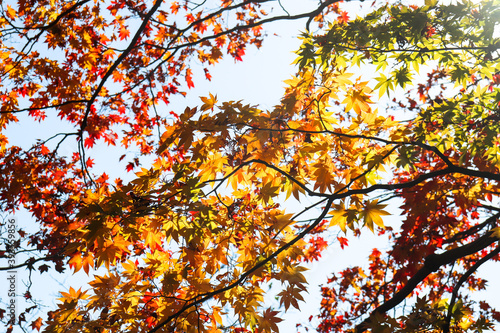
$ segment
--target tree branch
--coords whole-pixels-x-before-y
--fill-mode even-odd
[[[425,258],[423,267],[419,269],[415,275],[407,282],[405,286],[390,299],[382,304],[374,310],[372,312],[368,318],[355,327],[355,333],[361,333],[368,328],[371,323],[373,318],[378,314],[383,314],[395,307],[414,291],[418,284],[422,282],[428,275],[440,269],[441,266],[445,266],[459,259],[475,253],[485,248],[498,241],[497,237],[493,236],[493,231],[489,231],[484,235],[480,237],[476,240],[470,243],[460,247],[452,249],[440,254],[431,254]],[[500,212],[487,219],[496,220],[500,217]]]
[[[452,297],[450,303],[448,307],[448,313],[446,319],[445,325],[443,328],[443,333],[449,333],[452,314],[452,310],[453,308],[460,288],[475,271],[483,264],[492,258],[500,252],[500,246],[499,246],[488,254],[475,263],[466,273],[462,275],[462,276],[458,282],[455,286],[452,292]]]
[[[281,253],[285,251],[312,231],[322,220],[325,217],[333,202],[333,198],[330,198],[320,214],[310,226],[305,229],[289,242],[282,246],[275,252],[265,259],[257,263],[257,264],[240,276],[240,278],[234,282],[224,287],[205,294],[200,295],[194,298],[180,309],[172,315],[168,317],[147,333],[152,333],[156,332],[173,320],[179,317],[183,313],[190,308],[205,302],[211,299],[218,294],[219,294],[236,287],[242,283],[255,272],[264,266],[279,255]]]
[[[20,264],[10,266],[6,267],[0,267],[0,271],[6,271],[18,268],[25,267],[32,267],[34,263],[41,261],[49,261],[52,259],[57,258],[62,256],[58,254],[57,255],[53,255],[39,258],[35,259],[36,258],[31,258]]]

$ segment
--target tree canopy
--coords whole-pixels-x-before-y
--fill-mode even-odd
[[[317,332],[480,332],[493,329],[500,316],[494,305],[473,298],[474,291],[485,290],[487,281],[476,272],[485,261],[499,261],[500,125],[499,0],[443,2],[427,0],[419,6],[393,2],[372,4],[367,15],[356,17],[335,0],[321,0],[314,10],[290,15],[285,1],[176,1],[92,0],[75,1],[22,0],[2,2],[0,22],[0,166],[0,204],[3,211],[12,214],[21,209],[31,212],[36,231],[18,230],[19,241],[5,242],[0,251],[0,269],[24,268],[44,274],[85,271],[91,281],[83,288],[69,286],[61,292],[57,307],[48,311],[37,303],[21,312],[14,322],[7,322],[4,308],[0,316],[10,331],[16,325],[47,332],[275,332],[285,310],[299,307],[309,286],[303,272],[332,245],[349,246],[349,240],[371,232],[388,239],[387,248],[372,250],[367,261],[324,277]],[[210,69],[227,56],[242,62],[247,48],[264,44],[268,22],[305,19],[294,77],[285,80],[286,90],[279,104],[267,110],[241,101],[218,101],[216,88],[200,100],[188,94],[200,73],[210,80]],[[92,158],[92,147],[105,144],[109,150],[123,151],[124,172],[134,173],[129,183],[96,171],[100,161]],[[5,130],[28,115],[51,133],[26,148],[10,144]],[[399,225],[385,226],[384,218],[400,205]],[[174,95],[187,96],[185,108],[172,110],[169,104]],[[29,256],[11,268],[7,260],[14,254]],[[38,310],[40,318],[25,323],[26,313]],[[62,143],[74,142],[74,152],[61,152]],[[265,304],[268,297],[276,297],[280,306]],[[29,301],[34,281],[22,293]],[[274,295],[266,292],[272,283],[280,286]],[[50,118],[65,126],[51,126]]]

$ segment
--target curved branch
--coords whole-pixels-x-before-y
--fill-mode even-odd
[[[225,181],[243,167],[255,163],[263,164],[266,166],[280,173],[292,181],[305,191],[311,196],[322,197],[329,197],[329,194],[320,193],[313,191],[308,188],[302,183],[297,180],[291,175],[285,171],[265,161],[258,159],[253,159],[242,163],[236,168],[231,172],[222,178],[206,181],[206,183],[221,182]],[[208,194],[215,191],[220,187],[222,183],[220,183],[210,192]]]
[[[83,132],[87,125],[88,116],[90,112],[92,106],[94,102],[104,86],[105,83],[112,74],[117,68],[121,62],[125,59],[135,46],[140,37],[142,33],[145,29],[150,19],[163,2],[162,0],[156,0],[153,6],[150,10],[146,15],[139,28],[136,32],[129,45],[120,55],[117,59],[104,75],[96,89],[90,99],[87,103],[87,107],[85,112],[80,131],[81,131],[82,140],[83,142]]]
[[[294,15],[284,15],[272,17],[244,25],[237,25],[232,28],[222,31],[216,34],[205,37],[194,41],[173,46],[171,45],[187,31],[194,26],[214,16],[229,10],[235,9],[252,2],[267,2],[270,0],[264,0],[260,1],[248,1],[229,7],[224,8],[195,21],[183,29],[178,29],[178,32],[175,37],[171,39],[167,46],[161,46],[145,42],[139,45],[147,45],[147,46],[163,50],[164,52],[157,60],[153,61],[150,65],[160,60],[168,52],[174,53],[182,49],[191,47],[216,38],[230,34],[237,31],[248,29],[276,21],[287,20],[296,20],[304,18],[308,18],[311,20],[327,7],[330,5],[340,1],[341,0],[329,0],[324,2],[316,9],[310,12]],[[146,80],[147,74],[145,78],[137,81],[134,85],[113,95],[118,95],[128,91],[138,86]],[[154,72],[167,60],[163,60],[155,68],[150,71],[150,73]],[[173,54],[168,57],[171,58]]]
[[[419,269],[415,275],[407,282],[405,286],[390,299],[379,306],[371,312],[370,316],[361,323],[355,327],[355,333],[363,333],[371,323],[373,318],[378,314],[383,314],[392,309],[404,300],[407,296],[411,294],[420,282],[421,282],[430,274],[451,263],[459,259],[475,253],[486,248],[499,240],[494,235],[494,231],[490,231],[476,240],[470,243],[457,248],[452,249],[440,254],[431,254],[425,258],[423,267]],[[489,220],[497,220],[500,216],[500,212],[487,219]]]
[[[24,267],[28,267],[28,268],[32,267],[34,263],[41,261],[49,261],[52,259],[57,258],[62,256],[58,254],[55,255],[53,255],[39,258],[35,259],[36,258],[31,258],[20,264],[10,266],[6,267],[0,267],[0,271],[7,271],[15,269]]]
[[[473,170],[456,166],[454,166],[423,174],[411,181],[406,182],[402,183],[392,184],[378,184],[368,187],[360,189],[349,190],[345,192],[338,194],[334,194],[335,199],[339,199],[356,194],[367,194],[373,192],[377,190],[390,190],[407,188],[412,187],[426,180],[439,176],[456,173],[475,177],[484,178],[495,180],[500,180],[500,174],[496,174],[488,172]]]
[[[24,112],[29,111],[39,110],[50,109],[65,106],[70,104],[87,103],[91,100],[87,100],[83,99],[85,100],[72,100],[61,103],[60,104],[50,105],[42,107],[32,107],[15,110],[9,111],[0,111],[0,114],[11,114]]]
[[[125,50],[117,59],[107,71],[101,80],[98,86],[87,103],[87,105],[80,128],[79,141],[80,161],[83,169],[88,176],[91,182],[93,183],[93,179],[87,169],[85,161],[84,131],[87,126],[88,117],[95,101],[103,88],[105,83],[116,69],[117,69],[119,65],[128,55],[134,48],[142,33],[144,31],[152,16],[158,9],[161,5],[163,1],[161,0],[156,0],[156,1],[150,10],[146,15],[139,28],[136,32],[129,45]]]
[[[47,30],[53,27],[65,16],[69,14],[82,5],[90,1],[91,0],[85,0],[78,2],[59,15],[51,22],[48,25],[39,27],[24,27],[23,29],[41,30],[34,37],[30,37],[26,36],[28,41],[23,47],[20,53],[23,53],[25,49],[29,47],[29,51],[30,51],[43,33]],[[21,56],[19,55],[14,62],[14,64],[11,69],[8,70],[4,75],[8,74],[13,70],[19,65],[21,60],[26,58],[26,56]],[[15,29],[21,29],[15,26],[11,23],[9,24]],[[32,41],[36,41],[33,43],[32,45]]]
[[[374,47],[358,47],[345,45],[331,44],[326,44],[330,46],[334,45],[336,47],[341,48],[352,51],[357,51],[364,52],[364,51],[385,53],[398,52],[424,53],[430,53],[448,51],[458,51],[465,50],[463,51],[476,50],[490,50],[491,47],[487,46],[483,47],[464,47],[466,46],[444,47],[440,48],[430,49],[426,47],[422,48],[404,49],[405,48],[390,49],[386,49]]]
[[[316,9],[312,11],[295,15],[284,15],[272,17],[258,21],[253,22],[246,25],[237,25],[230,29],[220,32],[216,34],[199,39],[195,41],[177,45],[177,46],[168,49],[157,45],[146,43],[144,44],[149,46],[165,50],[174,50],[187,47],[194,46],[209,40],[215,39],[224,35],[226,35],[239,30],[248,29],[269,23],[277,21],[292,20],[296,20],[306,18],[313,19],[327,7],[330,5],[340,1],[341,0],[328,0],[323,3]]]
[[[333,202],[333,198],[330,198],[321,213],[309,227],[305,229],[289,242],[282,246],[275,252],[265,259],[257,263],[257,264],[240,276],[240,278],[227,286],[193,298],[193,299],[172,315],[168,317],[147,333],[152,333],[156,332],[173,320],[177,318],[191,307],[196,306],[207,301],[219,294],[238,286],[242,283],[255,272],[264,266],[279,255],[281,253],[285,251],[297,242],[303,238],[317,226],[322,220],[325,217]]]
[[[287,129],[281,129],[263,128],[244,123],[236,123],[235,126],[241,125],[246,126],[254,130],[263,130],[271,132],[277,132],[290,131],[299,133],[312,134],[324,134],[326,133],[334,135],[338,137],[342,137],[354,139],[362,139],[371,140],[382,143],[387,144],[402,145],[406,145],[417,146],[430,151],[434,152],[446,165],[450,167],[455,165],[450,161],[448,157],[443,154],[437,147],[429,145],[419,141],[398,141],[390,140],[374,136],[369,136],[361,134],[351,134],[345,133],[329,130],[324,125],[325,130],[319,131],[315,131],[291,128],[287,123]],[[207,129],[206,131],[212,131]]]
[[[500,252],[500,246],[499,246],[488,254],[475,263],[466,273],[464,273],[458,282],[455,286],[452,292],[452,297],[450,303],[448,307],[448,313],[446,319],[445,325],[443,328],[443,333],[449,333],[452,314],[452,310],[453,308],[460,288],[475,271],[483,264],[492,258]]]
[[[56,19],[47,25],[46,26],[38,27],[30,27],[30,29],[40,29],[44,31],[50,29],[59,23],[60,20],[67,15],[71,13],[76,9],[82,5],[90,1],[91,0],[85,0],[78,2],[56,17]]]

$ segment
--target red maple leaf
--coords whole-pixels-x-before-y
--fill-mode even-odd
[[[192,80],[192,70],[188,68],[187,70],[186,68],[186,80],[188,87],[189,88],[193,88],[194,86],[194,84]]]
[[[347,23],[349,21],[349,17],[346,11],[339,11],[339,13],[338,22],[342,24]]]
[[[51,152],[50,151],[45,145],[41,145],[40,149],[40,153],[43,155],[47,155]]]

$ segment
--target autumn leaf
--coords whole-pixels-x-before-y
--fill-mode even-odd
[[[262,319],[260,323],[260,325],[261,329],[265,332],[279,332],[279,330],[277,324],[278,323],[282,321],[283,320],[277,317],[278,311],[274,311],[270,308],[269,308],[264,311]]]
[[[188,88],[194,88],[194,84],[192,80],[192,70],[188,68],[187,70],[186,68],[186,73],[185,77]]]
[[[342,205],[335,205],[334,208],[336,208],[328,213],[332,216],[332,217],[330,221],[330,226],[332,226],[339,225],[339,226],[344,233],[346,233],[347,229],[346,230],[348,213]]]
[[[201,110],[203,111],[208,110],[213,110],[214,106],[217,101],[217,96],[213,96],[210,92],[210,96],[209,98],[205,97],[200,97],[200,98],[204,104],[201,106]]]
[[[43,321],[41,317],[38,317],[36,320],[31,323],[31,325],[30,325],[33,330],[36,329],[38,331],[40,331],[43,323]]]
[[[391,215],[386,211],[382,209],[388,205],[378,204],[378,200],[374,200],[366,203],[364,208],[361,213],[364,220],[364,223],[373,233],[374,229],[374,223],[381,228],[385,228],[381,216]]]
[[[120,40],[122,40],[127,39],[130,35],[130,31],[124,26],[123,25],[120,29],[119,34]]]
[[[299,306],[298,301],[305,301],[300,293],[300,292],[304,290],[301,289],[296,287],[293,287],[289,285],[285,290],[281,291],[278,295],[279,298],[280,296],[280,305],[284,305],[285,309],[287,311],[291,304],[296,309],[300,310]]]
[[[40,153],[44,155],[48,155],[50,152],[50,151],[45,145],[41,145],[40,149]]]

